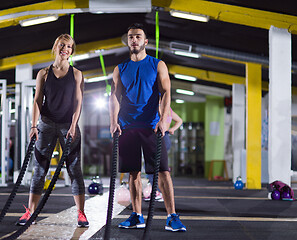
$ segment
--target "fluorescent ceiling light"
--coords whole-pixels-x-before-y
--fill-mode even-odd
[[[178,74],[174,74],[174,76],[175,78],[189,81],[195,81],[198,79],[195,77],[186,75]]]
[[[196,58],[200,58],[201,56],[200,54],[196,53],[181,51],[174,51],[174,54],[181,56]]]
[[[95,14],[103,14],[105,12],[101,11],[96,11],[91,13]]]
[[[187,12],[183,12],[174,10],[171,10],[170,13],[171,16],[181,18],[192,20],[204,22],[208,22],[209,20],[209,16],[200,14],[195,14]]]
[[[192,91],[180,89],[176,89],[176,92],[180,94],[188,95],[193,96],[194,94],[194,92]]]
[[[175,102],[180,104],[186,102],[184,100],[180,99],[176,99]]]
[[[49,16],[44,16],[33,18],[23,20],[19,21],[19,24],[23,27],[25,27],[39,24],[55,21],[58,19],[58,15],[47,15]]]
[[[72,61],[78,61],[87,59],[91,56],[87,53],[85,54],[83,54],[72,56]],[[69,60],[70,62],[70,57]]]
[[[102,76],[90,78],[85,78],[85,82],[88,83],[95,82],[104,81],[112,78],[112,74],[108,74],[107,76]]]

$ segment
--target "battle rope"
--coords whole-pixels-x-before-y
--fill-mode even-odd
[[[34,148],[34,145],[36,140],[36,136],[34,135],[31,139],[27,149],[24,161],[19,175],[11,193],[6,202],[1,212],[0,217],[0,222],[1,222],[9,209],[10,206],[13,201],[13,200],[16,195],[16,193],[23,179],[25,173]]]
[[[155,157],[154,171],[153,180],[152,192],[151,192],[149,208],[148,215],[146,222],[146,225],[142,239],[145,240],[149,239],[149,234],[151,227],[154,211],[155,200],[158,183],[158,178],[160,163],[161,155],[162,135],[161,131],[159,130],[158,129],[157,136],[157,151]]]
[[[105,229],[104,240],[108,240],[110,237],[111,220],[112,216],[113,208],[114,195],[115,187],[115,181],[117,173],[117,167],[118,151],[119,133],[118,131],[114,133],[113,140],[112,162],[111,170],[112,169],[110,181],[109,196],[108,208],[107,213],[106,225]]]
[[[64,163],[70,152],[70,146],[72,139],[70,136],[67,140],[66,145],[61,158],[59,162],[56,170],[47,190],[46,191],[42,199],[39,203],[36,209],[30,218],[26,223],[24,226],[23,226],[17,231],[11,235],[3,239],[4,240],[13,240],[17,238],[24,232],[29,228],[32,223],[37,217],[39,213],[40,213],[49,197],[54,186],[59,176],[62,167]]]

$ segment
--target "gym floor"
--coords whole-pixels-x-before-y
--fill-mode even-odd
[[[268,199],[268,190],[264,187],[260,190],[235,190],[231,181],[209,181],[205,179],[187,178],[173,178],[175,192],[176,210],[187,229],[187,232],[169,232],[164,230],[167,215],[163,203],[156,202],[154,216],[150,233],[151,239],[195,239],[246,240],[285,239],[289,238],[294,239],[297,235],[297,201],[277,201]],[[22,235],[17,239],[103,239],[105,227],[109,179],[105,178],[103,182],[105,188],[103,196],[98,195],[94,196],[86,195],[86,206],[85,211],[90,224],[90,228],[76,228],[76,210],[71,193],[71,187],[56,187],[53,191],[44,208],[37,219],[37,224],[33,225]],[[23,205],[27,205],[28,199],[28,187],[21,186],[16,197],[0,227],[0,237],[7,236],[18,229],[14,224],[24,212]],[[126,207],[118,204],[115,200],[114,209],[114,215],[111,228],[111,239],[142,239],[144,229],[120,229],[116,226],[131,214],[130,206]],[[11,191],[12,186],[0,187],[0,207],[3,207]],[[143,201],[143,215],[147,215],[149,203]],[[86,180],[87,187],[91,180]]]

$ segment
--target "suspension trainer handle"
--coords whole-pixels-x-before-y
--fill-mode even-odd
[[[117,173],[118,150],[119,140],[119,131],[116,131],[113,136],[113,144],[111,170],[112,171],[111,174],[109,192],[109,199],[107,213],[106,223],[104,236],[104,240],[109,240],[110,238],[111,221],[112,217],[113,207],[114,197],[115,185],[115,181]]]
[[[36,135],[33,135],[33,136],[31,139],[26,152],[23,164],[20,171],[19,175],[15,184],[10,195],[7,200],[1,212],[0,217],[0,222],[1,222],[9,209],[12,202],[22,181],[28,165],[30,159],[33,151],[36,140]]]
[[[11,235],[7,237],[2,239],[3,240],[14,240],[17,238],[29,228],[32,223],[37,217],[39,213],[40,213],[49,197],[58,178],[61,171],[61,169],[64,163],[70,152],[70,148],[72,140],[71,136],[67,138],[66,144],[62,156],[57,166],[57,168],[50,183],[48,188],[45,193],[43,197],[39,203],[36,209],[29,219],[19,230],[15,232]]]
[[[158,184],[158,176],[159,172],[160,164],[162,149],[162,133],[160,129],[158,129],[157,133],[157,137],[156,139],[157,143],[157,147],[156,152],[154,165],[153,184],[150,198],[150,202],[149,206],[148,215],[146,222],[146,225],[142,239],[144,240],[148,240],[150,238],[149,234],[151,227],[154,213],[154,209],[156,193]]]

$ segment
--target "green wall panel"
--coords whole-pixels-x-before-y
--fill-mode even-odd
[[[224,101],[223,97],[211,96],[206,96],[205,113],[205,177],[208,177],[209,168],[211,160],[224,160]],[[222,176],[223,168],[223,164],[214,164],[213,172],[213,176],[217,175]]]

